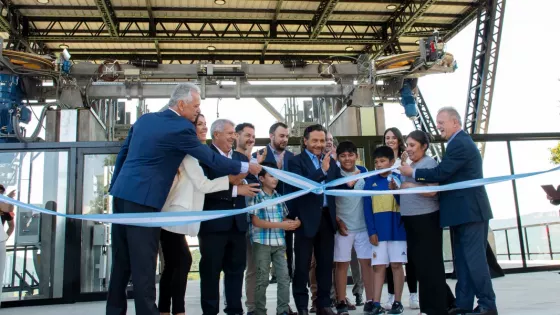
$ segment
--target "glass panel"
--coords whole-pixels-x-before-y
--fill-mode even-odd
[[[560,242],[558,231],[560,220],[558,208],[550,203],[540,185],[552,185],[556,187],[560,184],[557,171],[523,179],[517,181],[517,189],[521,219],[523,228],[527,266],[541,266],[560,265],[560,258],[556,249],[556,255],[550,252],[553,244],[558,249]],[[515,174],[547,170],[555,166],[550,161],[551,156],[550,149],[557,145],[559,141],[517,141],[511,143]]]
[[[493,218],[490,222],[490,229],[488,237],[488,241],[496,257],[499,264],[503,269],[522,267],[522,263],[519,236],[517,228],[516,215],[512,183],[511,181],[487,185],[486,190],[488,194],[493,214]],[[486,145],[483,163],[483,173],[485,178],[506,175],[510,174],[507,143],[503,142],[487,142]]]
[[[111,266],[111,242],[110,237],[111,225],[98,222],[88,221],[82,221],[81,274],[81,292],[100,292],[107,291]],[[93,154],[91,155],[84,155],[82,202],[81,208],[82,214],[103,214],[112,213],[112,197],[108,194],[108,190],[111,179],[116,157],[115,154]]]
[[[2,301],[33,299],[57,298],[62,296],[62,287],[65,233],[65,220],[48,215],[40,214],[23,208],[15,207],[14,212],[15,230],[6,243],[7,250],[5,272],[0,277],[3,286]],[[68,180],[68,152],[36,152],[6,152],[0,153],[0,183],[6,187],[6,192],[16,191],[15,199],[27,203],[54,210],[61,213],[66,213]]]

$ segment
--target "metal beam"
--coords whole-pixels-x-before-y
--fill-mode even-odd
[[[199,7],[180,7],[152,6],[150,2],[150,7],[152,12],[201,12],[224,13],[234,13],[245,14],[250,13],[273,14],[277,11],[274,9],[247,8],[235,8]],[[62,11],[72,11],[76,10],[91,11],[98,10],[97,6],[62,5],[50,5],[46,7],[42,5],[18,5],[14,8],[28,10],[43,10],[28,16],[48,16],[47,12],[51,10]],[[338,15],[351,15],[374,16],[391,16],[393,12],[385,11],[362,11],[338,10],[331,14]],[[142,6],[113,6],[113,11],[147,11],[148,2],[146,7]],[[426,13],[426,16],[438,18],[458,18],[460,15],[449,13]],[[282,13],[291,14],[301,14],[313,15],[317,12],[313,10],[303,10],[285,9]],[[65,13],[60,11],[61,15]],[[76,16],[68,14],[67,16]]]
[[[311,35],[310,36],[311,39],[316,39],[326,24],[331,14],[334,10],[339,0],[323,0],[319,5],[310,24]]]
[[[480,5],[477,4],[476,6],[472,6],[468,8],[466,12],[452,24],[448,31],[444,34],[442,39],[446,42],[456,35],[475,19],[476,19],[478,10]]]
[[[258,54],[262,51],[259,49],[228,49],[212,52],[205,48],[187,49],[169,48],[167,49],[160,49],[162,54],[173,54],[180,55],[184,54],[201,53],[214,55],[218,56],[222,54]],[[104,48],[100,49],[78,48],[72,48],[72,55],[77,54],[94,54],[92,55],[109,54],[136,54],[153,53],[154,49],[148,48],[131,49],[129,48]],[[272,49],[267,52],[286,55],[289,54],[308,54],[311,52],[307,49],[297,49],[290,50]],[[321,50],[311,50],[313,54],[343,54],[352,55],[343,50],[332,48],[333,49]],[[414,47],[418,47],[418,45],[413,43],[401,43],[400,46],[409,48]]]
[[[107,25],[110,36],[115,37],[119,37],[119,24],[117,20],[115,12],[112,5],[111,0],[95,0],[96,5],[99,12],[102,18],[104,23]]]
[[[75,29],[75,27],[67,29],[57,28],[36,28],[32,31],[43,36],[58,34],[56,35],[63,35],[71,33],[71,35],[84,34],[91,34],[96,32],[99,30],[91,29]],[[359,38],[363,38],[366,36],[372,37],[372,32],[352,32],[351,30],[337,31],[331,31],[329,28],[329,31],[324,31],[319,34],[320,37],[329,37],[338,38],[352,36]],[[414,27],[408,32],[404,33],[401,37],[425,37],[433,35],[434,28],[423,27],[419,28]],[[278,29],[278,25],[276,25],[276,33],[277,37],[295,37],[308,36],[308,31],[296,31],[290,32],[282,30],[282,28]],[[228,31],[223,35],[228,36],[235,35],[240,37],[243,36],[260,34],[253,31],[243,30]],[[146,33],[146,30],[134,29],[129,29],[127,30],[121,30],[120,33],[122,36],[127,35],[141,35]],[[192,35],[190,30],[185,29],[179,29],[170,33],[170,35],[174,34],[175,36],[186,35]],[[217,33],[212,30],[204,30],[196,33],[202,35],[214,35]],[[438,30],[441,35],[449,34],[449,30],[440,28]],[[86,27],[90,22],[82,22],[81,21],[81,26]],[[161,32],[160,30],[159,34],[168,37],[166,32]],[[270,37],[270,33],[268,33],[267,37]],[[80,24],[78,21],[76,25]]]
[[[124,83],[114,82],[95,82],[88,88],[86,92],[89,99],[124,98],[122,97],[135,98],[166,98],[170,96],[178,82],[153,82],[154,84],[144,83],[139,89],[138,85],[133,85],[127,88]],[[241,89],[241,98],[289,97],[341,97],[343,94],[343,86],[338,85],[251,85],[242,84]],[[207,85],[205,94],[207,98],[237,98],[237,90],[235,85],[224,85],[220,86],[212,85]]]
[[[353,78],[358,75],[358,67],[356,64],[348,63],[346,64],[338,64],[332,65],[335,79],[328,79],[321,77],[317,65],[311,65],[301,68],[288,68],[278,64],[274,65],[261,65],[241,64],[239,71],[243,72],[247,80],[260,80],[264,79],[271,80],[310,80],[333,81],[339,78],[347,78],[351,84]],[[170,65],[164,64],[154,69],[141,70],[140,76],[145,77],[144,81],[153,80],[157,80],[190,79],[195,80],[199,77],[198,73],[203,67],[207,67],[212,65],[182,64],[184,65],[174,64]],[[89,79],[98,77],[99,73],[99,65],[84,62],[73,65],[70,75],[75,78],[89,82]],[[128,69],[137,69],[135,66],[127,64],[120,64],[123,72]],[[215,67],[214,72],[217,72]]]
[[[436,0],[424,0],[419,3],[413,0],[407,0],[396,10],[387,23],[387,27],[391,29],[391,36],[388,41],[383,44],[380,49],[378,49],[370,55],[370,60],[374,60],[382,54],[385,50],[396,42],[398,42],[398,40],[416,21]]]
[[[143,36],[132,36],[118,37],[100,36],[96,37],[88,36],[65,36],[54,35],[50,36],[30,36],[29,41],[62,42],[68,43],[75,42],[117,42],[138,43],[153,42],[157,40],[161,43],[170,42],[197,43],[214,43],[218,42],[241,43],[261,43],[268,41],[271,43],[286,43],[297,44],[299,43],[312,45],[331,44],[335,43],[340,44],[354,44],[381,43],[381,40],[346,38],[334,39],[336,38],[321,38],[314,40],[307,38],[277,38],[255,37],[236,38],[224,37],[217,38],[215,37],[197,37],[183,36],[171,37],[159,36],[155,37]]]
[[[283,1],[284,0],[277,0],[277,3],[273,19],[271,23],[270,22],[269,30],[267,35],[267,39],[272,37],[276,38],[278,34],[277,29],[278,25],[277,21],[280,13]],[[261,56],[260,63],[264,63],[264,58],[270,42],[266,40],[263,45],[262,51],[261,52]]]
[[[416,129],[421,130],[435,137],[439,136],[439,132],[434,121],[427,105],[419,89],[418,90],[417,105],[418,113],[418,117],[413,121]],[[430,145],[430,150],[433,156],[441,160],[443,151],[443,144],[434,144],[436,143]]]
[[[156,35],[156,25],[155,21],[152,7],[151,2],[151,0],[146,0],[146,8],[148,12],[149,22],[149,32],[151,37],[155,37]]]
[[[215,16],[209,16],[205,18],[184,18],[178,17],[156,18],[154,19],[156,23],[198,23],[243,24],[270,24],[270,18],[232,19],[226,19]],[[95,16],[28,16],[29,20],[35,22],[103,22],[102,18]],[[347,20],[330,20],[325,25],[340,26],[354,25],[357,26],[382,26],[387,24],[383,22]],[[285,19],[283,20],[278,20],[278,24],[291,25],[309,25],[309,21],[301,19]],[[148,23],[150,19],[143,17],[120,17],[119,22],[127,23],[131,22]],[[445,28],[447,25],[440,23],[418,23],[417,26],[436,28]],[[400,25],[398,21],[396,26]]]
[[[28,20],[25,20],[26,26],[21,26],[24,20],[18,10],[14,9],[10,2],[2,0],[0,3],[0,31],[6,32],[10,35],[10,39],[7,48],[11,49],[20,45],[24,46],[28,52],[35,52],[32,46],[28,41],[23,35],[22,28],[27,28],[27,34],[28,32]],[[43,48],[40,43],[36,43],[38,47]],[[12,48],[10,45],[10,41],[12,42]]]
[[[467,103],[464,121],[464,129],[471,134],[486,134],[488,130],[493,95],[493,91],[496,75],[503,22],[506,0],[483,0],[483,5],[479,8],[477,20],[477,28],[475,34],[475,41],[472,60],[471,73]],[[484,156],[485,147],[485,143],[483,142],[478,144],[482,155]]]
[[[284,118],[280,112],[276,110],[276,108],[269,103],[266,99],[267,98],[254,98],[278,121],[280,122],[284,122]]]

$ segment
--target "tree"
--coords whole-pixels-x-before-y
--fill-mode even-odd
[[[550,160],[553,164],[558,165],[560,164],[560,141],[556,146],[556,147],[550,149],[551,155]]]

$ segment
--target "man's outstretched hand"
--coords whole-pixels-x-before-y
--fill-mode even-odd
[[[249,166],[249,173],[254,174],[252,175],[258,176],[258,175],[262,169],[262,166],[256,163],[250,163]]]
[[[411,166],[406,164],[407,165],[403,165],[398,168],[402,176],[412,177],[413,169]]]

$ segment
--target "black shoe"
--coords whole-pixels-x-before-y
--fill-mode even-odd
[[[252,315],[255,313],[251,311],[252,312],[247,312],[247,314],[245,315]]]
[[[271,278],[269,282],[269,284],[275,284],[277,283],[277,279],[275,276]]]
[[[392,306],[392,308],[386,313],[389,314],[397,314],[395,315],[401,314],[404,312],[404,308],[401,302],[395,301]]]
[[[363,312],[365,315],[369,315],[373,314],[374,304],[372,301],[369,301],[365,303],[363,308]]]
[[[385,310],[386,311],[380,304],[381,303],[371,303],[373,304],[373,308],[370,314],[373,315],[380,315],[385,314]]]
[[[298,310],[297,313],[299,315],[309,315],[309,314],[308,310]]]
[[[337,314],[340,315],[349,315],[349,309],[347,304],[345,300],[344,301],[340,301],[336,306]]]
[[[355,304],[356,306],[360,306],[364,305],[363,298],[362,300],[362,295],[360,294],[355,294]]]
[[[327,307],[323,307],[325,308],[318,308],[317,310],[317,314],[320,315],[335,315],[335,314],[332,309],[333,308]]]
[[[464,315],[470,313],[472,313],[472,311],[458,308],[455,307],[448,310],[448,315]]]
[[[477,306],[474,310],[473,312],[469,312],[465,314],[468,315],[498,315],[498,314],[497,310],[489,310],[482,308],[479,306]]]

